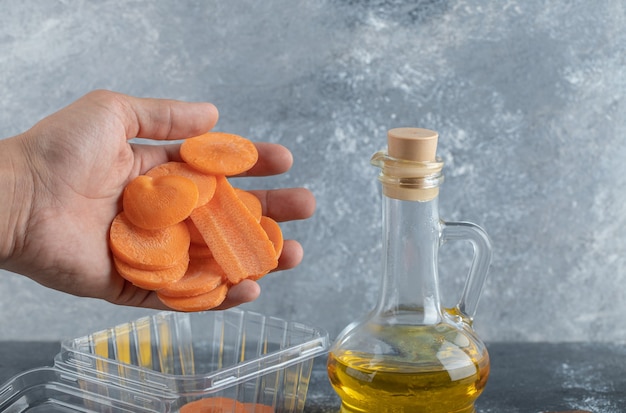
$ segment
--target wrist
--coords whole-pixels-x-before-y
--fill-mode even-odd
[[[12,258],[19,254],[23,247],[30,213],[33,194],[33,183],[31,175],[27,166],[27,162],[20,136],[0,140],[0,192],[2,199],[2,207],[0,211],[0,267],[10,270]]]

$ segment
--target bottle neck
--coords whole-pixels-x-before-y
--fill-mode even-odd
[[[382,286],[376,312],[387,317],[391,315],[396,319],[406,317],[406,321],[411,324],[434,324],[440,321],[442,317],[438,287],[437,259],[441,228],[438,207],[438,196],[422,201],[399,199],[383,195],[382,216],[383,242],[383,273]]]

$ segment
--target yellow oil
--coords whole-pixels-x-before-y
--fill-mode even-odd
[[[331,383],[342,400],[341,413],[475,413],[474,403],[484,388],[489,374],[489,356],[484,347],[471,344],[465,336],[437,333],[432,336],[412,333],[408,338],[397,339],[394,345],[403,347],[391,356],[384,356],[338,349],[331,352],[328,362],[328,372]],[[383,346],[388,344],[393,335],[387,331]]]

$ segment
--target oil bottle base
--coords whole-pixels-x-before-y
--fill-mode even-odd
[[[344,403],[342,403],[339,413],[432,413],[434,408],[424,408],[416,407],[408,405],[398,406],[389,406],[383,410],[378,409],[380,408],[368,409],[356,409],[349,406]],[[436,410],[437,412],[444,413],[476,413],[475,407],[473,405],[459,410],[449,411],[442,411]]]

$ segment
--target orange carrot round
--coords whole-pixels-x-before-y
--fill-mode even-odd
[[[155,290],[169,285],[174,282],[179,280],[185,276],[189,262],[189,258],[185,257],[172,266],[161,269],[147,270],[138,268],[131,265],[114,257],[114,263],[117,270],[123,278],[137,286],[149,290]]]
[[[186,225],[182,222],[159,230],[147,230],[136,226],[130,222],[126,216],[125,212],[121,212],[116,216],[111,225],[109,237],[110,248],[115,257],[137,268],[149,270],[169,267],[183,259],[188,253],[190,242],[189,232]]]
[[[157,296],[164,304],[174,310],[188,312],[203,311],[218,307],[225,299],[229,288],[227,283],[222,283],[209,292],[193,296],[175,297],[168,296],[157,290]]]
[[[272,243],[273,244],[277,261],[280,256],[282,252],[284,241],[282,231],[278,223],[274,220],[266,216],[262,216],[260,219],[260,225],[263,229]],[[251,274],[248,278],[255,281],[258,280],[269,273],[269,271],[265,271],[257,274]]]
[[[205,243],[204,245],[200,244],[191,243],[189,247],[189,252],[190,258],[197,259],[205,259],[212,258],[213,256],[212,252],[209,247]]]
[[[187,225],[190,235],[190,242],[193,244],[207,245],[203,238],[201,234],[198,230],[193,222],[190,218],[189,218],[185,220],[185,224]]]
[[[160,176],[171,175],[183,176],[192,180],[196,185],[199,191],[197,206],[207,203],[212,197],[215,191],[216,181],[214,176],[203,173],[191,167],[186,162],[178,162],[172,161],[157,166],[148,171],[145,175],[155,178]]]
[[[235,191],[240,200],[244,203],[248,209],[257,220],[260,221],[262,214],[262,205],[260,201],[256,196],[249,192],[245,190],[239,188],[235,188]]]
[[[187,270],[183,277],[159,289],[160,294],[170,297],[184,297],[195,296],[207,293],[220,285],[226,278],[225,274],[214,259],[210,258],[208,259],[192,259],[189,263]]]
[[[188,178],[175,175],[166,175],[153,178],[146,175],[140,175],[127,184],[123,194],[123,209],[127,217],[134,225],[146,229],[161,229],[178,223],[186,219],[197,204],[199,194],[197,185]]]
[[[197,400],[188,403],[180,407],[179,412],[182,413],[248,413],[244,408],[243,404],[234,399],[225,397],[211,397]]]
[[[254,144],[249,140],[238,135],[220,132],[208,132],[208,133],[187,139],[180,145],[180,154],[183,160],[192,167],[208,174],[217,175],[233,176],[244,172],[251,168],[258,161],[258,152]]]
[[[282,231],[279,225],[276,221],[271,218],[263,215],[260,219],[260,226],[264,229],[270,240],[273,244],[275,249],[277,258],[281,255],[284,242]]]

